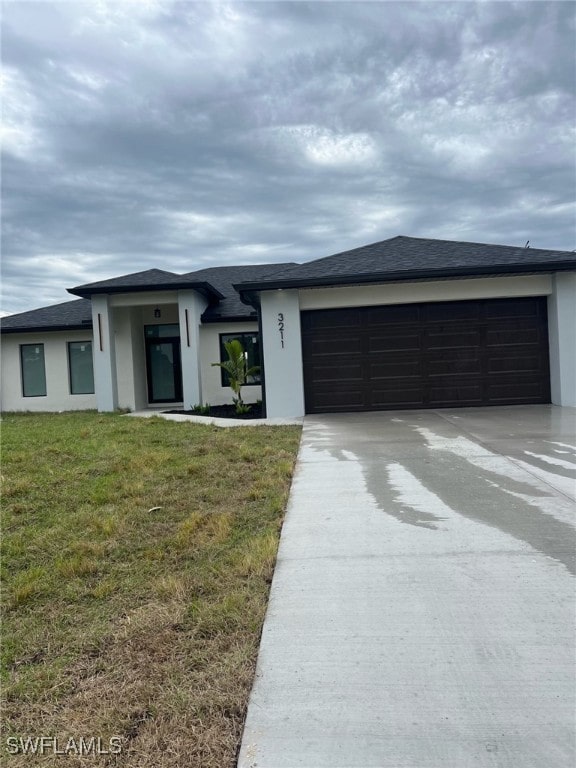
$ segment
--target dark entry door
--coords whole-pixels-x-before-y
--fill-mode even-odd
[[[311,413],[389,409],[521,404],[550,402],[546,297],[515,298],[306,311],[302,313],[303,356],[306,411]]]
[[[180,346],[180,339],[156,339],[146,338],[146,359],[147,369],[148,399],[150,403],[182,402],[182,380]]]

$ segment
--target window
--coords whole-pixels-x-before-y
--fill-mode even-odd
[[[259,336],[257,332],[243,332],[232,334],[220,334],[220,362],[226,361],[228,357],[224,344],[236,339],[241,343],[247,357],[247,367],[260,366],[260,349]],[[259,385],[261,382],[261,376],[259,371],[257,374],[249,377],[246,383],[248,385]],[[227,372],[220,368],[222,386],[229,386],[229,378]]]
[[[146,325],[145,328],[145,334],[146,338],[179,338],[180,334],[180,329],[179,324],[168,324]]]
[[[47,392],[46,387],[46,381],[44,351],[44,344],[26,344],[20,346],[22,381],[22,391],[24,397],[46,396]]]
[[[92,345],[91,341],[68,342],[68,356],[69,368],[70,390],[70,394],[90,394],[94,393],[94,383],[93,366]]]

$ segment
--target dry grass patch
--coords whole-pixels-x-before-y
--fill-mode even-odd
[[[154,767],[201,766],[223,768],[234,764],[251,683],[280,529],[299,437],[298,427],[251,427],[223,430],[210,426],[85,413],[5,415],[3,422],[3,658],[4,728],[1,763],[9,768],[40,765]],[[9,755],[6,750],[6,738],[55,736],[61,746],[71,739],[99,737],[105,747],[112,735],[122,738],[120,755]]]

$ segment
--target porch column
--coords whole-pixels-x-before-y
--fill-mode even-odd
[[[107,295],[95,295],[91,297],[93,330],[93,340],[94,385],[98,412],[114,411],[118,406],[117,381],[115,345],[113,319],[113,312]]]
[[[576,322],[576,273],[555,273],[553,280],[553,291],[548,300],[548,315],[550,360],[551,394],[552,403],[556,405],[569,406],[576,406],[576,340],[575,336]]]
[[[201,316],[207,305],[208,301],[195,291],[191,290],[178,291],[178,304],[180,331],[181,357],[182,369],[183,399],[184,408],[188,409],[197,404],[202,404],[200,357],[200,332]]]
[[[304,397],[299,295],[297,290],[275,290],[261,293],[262,348],[264,365],[266,396],[266,411],[268,417],[294,418],[304,415]]]

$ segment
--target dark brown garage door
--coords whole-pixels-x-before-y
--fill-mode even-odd
[[[388,409],[550,403],[546,298],[526,298],[433,303],[309,311],[302,312],[303,358],[306,406],[307,413]]]

